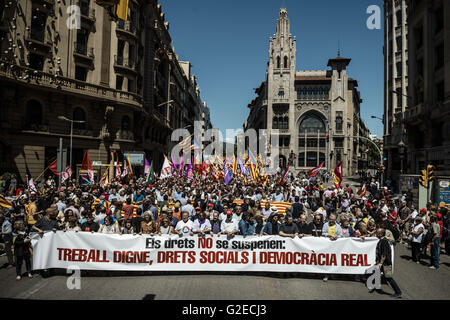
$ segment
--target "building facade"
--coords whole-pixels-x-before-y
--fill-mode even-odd
[[[384,127],[384,135],[383,139],[385,164],[386,169],[385,174],[390,177],[396,180],[399,174],[404,172],[405,167],[405,146],[408,142],[406,132],[406,128],[403,121],[406,108],[409,104],[408,97],[408,35],[407,0],[384,0],[384,23],[385,27],[384,32],[384,65],[385,69],[384,86],[384,115],[383,119]]]
[[[276,34],[269,40],[269,59],[266,71],[266,79],[255,91],[257,96],[248,106],[251,111],[243,128],[267,129],[268,135],[275,129],[279,130],[280,167],[285,167],[291,162],[291,169],[296,172],[305,171],[325,162],[325,168],[332,169],[342,160],[343,166],[343,172],[346,176],[356,174],[358,167],[359,156],[367,149],[359,138],[360,133],[366,134],[367,130],[361,129],[360,105],[362,101],[357,87],[358,83],[347,75],[347,67],[351,60],[339,56],[328,61],[329,70],[296,71],[296,39],[290,34],[290,25],[286,8],[281,8],[276,27]]]
[[[408,2],[408,25],[409,31],[408,50],[409,80],[408,93],[410,100],[404,114],[404,121],[406,129],[408,142],[406,151],[407,155],[407,173],[418,174],[430,163],[436,166],[436,175],[450,175],[450,2],[446,0],[413,0]]]
[[[63,147],[68,149],[71,132],[73,136],[72,160],[71,165],[74,169],[81,164],[84,152],[88,149],[91,160],[112,166],[118,153],[120,162],[125,151],[135,151],[144,152],[148,160],[154,160],[156,169],[162,166],[164,154],[168,153],[171,133],[174,129],[192,124],[196,119],[201,118],[203,104],[200,98],[200,92],[194,76],[186,71],[174,52],[167,22],[160,4],[155,0],[129,0],[128,21],[114,21],[105,9],[91,0],[81,0],[76,3],[80,10],[80,24],[73,28],[68,28],[69,15],[67,10],[71,2],[48,0],[19,0],[9,4],[2,0],[0,27],[0,94],[2,98],[0,105],[0,173],[5,171],[18,173],[23,180],[27,167],[33,177],[38,176],[56,156],[59,138],[63,138]],[[71,129],[71,123],[63,118],[76,121]]]

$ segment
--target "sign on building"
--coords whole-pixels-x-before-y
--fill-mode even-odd
[[[144,160],[145,156],[144,152],[125,152],[124,155],[124,159],[128,159],[126,158],[129,157],[130,162],[132,166],[143,166],[145,165]]]
[[[446,205],[450,204],[450,179],[439,179],[437,188],[438,194],[438,205]]]

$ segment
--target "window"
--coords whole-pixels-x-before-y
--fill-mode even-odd
[[[278,93],[278,97],[281,99],[285,98],[284,97],[284,91],[282,90],[281,89]]]
[[[121,126],[121,130],[124,131],[129,131],[130,129],[130,118],[126,115],[122,117]]]
[[[79,107],[78,107],[73,110],[73,114],[72,116],[74,121],[86,121],[86,118],[85,113],[83,109]],[[82,130],[85,129],[86,125],[86,123],[78,123],[74,122],[73,124],[73,128]]]
[[[335,148],[343,148],[344,144],[343,146],[344,140],[342,139],[335,139]]]
[[[277,68],[279,69],[280,68],[281,60],[279,56],[277,58]]]
[[[77,30],[77,38],[76,47],[75,49],[77,53],[85,55],[87,54],[87,48],[88,42],[89,32],[86,28],[82,28]]]
[[[122,90],[123,80],[123,76],[121,76],[117,75],[116,78],[116,90]]]
[[[342,132],[343,128],[343,123],[342,112],[338,111],[337,113],[336,111],[336,132]]]
[[[442,81],[437,84],[436,85],[436,102],[443,102],[445,97],[445,88],[444,81]]]
[[[317,152],[307,152],[307,157],[306,166],[309,167],[313,167],[317,166]]]
[[[443,43],[435,47],[435,70],[437,70],[443,67],[444,65],[444,45]]]
[[[305,163],[304,164],[305,160],[305,154],[306,153],[302,152],[298,154],[298,166],[303,167],[304,167]]]
[[[278,118],[279,117],[274,117],[273,120],[272,128],[275,129],[279,129]]]
[[[329,88],[325,88],[324,91],[324,99],[328,99],[329,97]]]
[[[289,119],[288,117],[284,117],[283,122],[284,124],[283,129],[289,129]]]
[[[297,98],[299,101],[302,97],[301,98],[302,94],[302,89],[298,88],[300,89],[297,89]]]
[[[123,61],[123,55],[125,43],[124,41],[119,39],[118,41],[117,58],[117,63],[120,65],[122,65]]]
[[[284,58],[284,68],[288,68],[288,58],[286,55]]]
[[[30,53],[29,56],[29,60],[30,68],[33,69],[42,71],[43,70],[44,58],[43,56],[36,54]]]
[[[30,32],[30,38],[34,40],[36,40],[42,42],[44,41],[45,31],[47,16],[44,12],[39,10],[39,8],[35,7],[32,10],[32,18]]]
[[[87,68],[82,67],[80,66],[76,66],[75,69],[75,79],[78,80],[82,81],[86,81],[87,75]]]
[[[444,11],[442,7],[435,11],[435,34],[439,33],[444,27]]]
[[[128,79],[128,92],[134,92],[134,81],[132,79]]]
[[[43,118],[43,111],[42,106],[38,101],[33,99],[33,100],[28,101],[26,105],[26,121],[25,125],[26,129],[37,129],[38,126],[42,124]]]
[[[321,118],[320,117],[316,115],[311,113],[306,116],[302,121],[300,125],[300,133],[309,133],[309,132],[313,133],[322,132],[320,133],[325,133],[325,125]]]

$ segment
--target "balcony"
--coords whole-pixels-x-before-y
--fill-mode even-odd
[[[74,42],[74,51],[73,55],[77,60],[77,62],[81,62],[83,64],[87,65],[88,67],[91,66],[95,57],[94,54],[94,48],[92,47],[87,47],[87,44],[82,42]]]
[[[31,50],[29,51],[35,52],[39,52],[47,54],[49,53],[52,47],[52,42],[47,39],[46,38],[45,33],[45,29],[30,28],[32,29],[28,30],[27,31],[25,37],[26,43]]]
[[[398,26],[396,27],[395,28],[395,36],[396,38],[401,36],[402,32],[402,26]]]
[[[0,77],[10,78],[17,83],[33,87],[38,87],[43,90],[54,91],[62,91],[75,96],[83,95],[92,99],[100,101],[132,106],[136,110],[141,110],[143,102],[142,96],[134,93],[121,91],[107,87],[88,83],[74,79],[55,75],[50,73],[35,70],[23,66],[15,65],[0,59]]]
[[[117,21],[117,26],[116,31],[123,34],[124,35],[129,36],[133,36],[131,37],[136,38],[136,29],[134,23],[135,22],[130,21],[122,22],[124,21],[119,21],[118,23]]]
[[[123,56],[119,56],[115,55],[114,58],[114,67],[116,68],[120,68],[133,73],[135,74],[138,72],[135,70],[136,64],[135,59],[125,58]]]
[[[87,20],[87,22],[92,23],[96,21],[95,14],[95,9],[91,8],[89,8],[89,4],[85,2],[80,2],[79,0],[78,5],[80,8],[80,15],[81,19]]]
[[[84,136],[93,136],[93,131],[89,129],[73,129],[73,135]],[[70,132],[69,133],[70,135]]]
[[[398,63],[402,61],[402,53],[400,52],[396,52],[395,55],[395,63]]]

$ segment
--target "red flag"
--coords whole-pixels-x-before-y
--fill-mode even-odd
[[[341,183],[343,179],[342,168],[342,160],[335,169],[334,172],[334,184],[339,191]]]
[[[120,164],[118,160],[118,155],[116,152],[116,171],[115,175],[117,180],[120,180],[121,178],[121,171]]]
[[[55,175],[59,175],[59,172],[57,170],[57,159],[55,159],[48,167]]]
[[[364,185],[358,190],[357,194],[361,197],[363,197],[366,193],[366,185],[364,182]]]
[[[323,161],[319,166],[312,169],[308,171],[308,175],[311,177],[314,177],[319,173],[321,168],[323,167],[324,163]]]
[[[66,169],[63,173],[62,171],[61,179],[61,183],[64,184],[66,180],[70,178],[72,175],[72,171],[71,167],[67,165],[66,168]]]
[[[88,152],[88,150],[86,150],[84,155],[81,167],[81,169],[87,170],[89,178],[91,183],[94,184],[94,173],[92,165]]]
[[[288,164],[288,166],[282,177],[281,182],[286,182],[287,177],[287,173],[289,172],[290,167]]]

